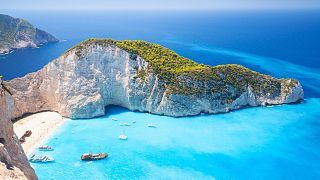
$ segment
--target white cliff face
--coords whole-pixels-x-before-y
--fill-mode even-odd
[[[12,97],[1,85],[0,88],[0,179],[33,179],[31,180],[38,179],[34,171],[30,165],[17,137],[13,130],[13,126],[11,121],[11,117],[14,110],[14,101]],[[2,82],[0,79],[0,85]]]
[[[167,84],[161,81],[156,74],[153,74],[149,65],[146,61],[137,55],[133,55],[122,49],[110,44],[100,45],[96,44],[92,44],[80,51],[73,49],[47,65],[40,71],[26,75],[25,77],[12,80],[7,83],[13,93],[17,106],[14,116],[18,117],[26,113],[32,113],[45,110],[55,111],[67,117],[74,118],[89,118],[104,115],[106,105],[118,105],[129,109],[176,117],[181,116],[196,115],[202,112],[207,113],[217,113],[226,112],[246,106],[256,106],[270,104],[278,104],[295,102],[303,98],[303,90],[299,83],[290,83],[290,80],[281,80],[281,86],[275,94],[268,95],[255,93],[250,86],[235,100],[228,102],[222,99],[220,93],[182,94],[172,93]],[[235,89],[230,86],[228,93],[234,93]],[[141,76],[141,72],[147,72]]]

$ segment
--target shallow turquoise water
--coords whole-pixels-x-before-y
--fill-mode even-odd
[[[47,142],[57,149],[50,153],[57,161],[51,164],[33,164],[40,179],[207,179],[211,178],[222,179],[320,179],[319,167],[320,137],[319,109],[320,105],[320,44],[320,13],[316,11],[300,11],[226,12],[119,12],[20,12],[3,12],[13,16],[25,18],[38,27],[43,29],[66,41],[45,45],[38,49],[22,49],[5,56],[0,56],[0,73],[6,79],[12,79],[40,69],[46,64],[77,43],[91,37],[99,37],[119,39],[140,39],[161,44],[188,58],[204,64],[213,65],[232,63],[243,65],[256,71],[277,77],[290,77],[298,79],[302,84],[308,101],[304,104],[279,106],[271,108],[251,108],[227,114],[182,118],[178,119],[128,111],[118,107],[111,107],[108,111],[108,116],[85,120],[76,120],[68,122]],[[107,151],[111,156],[107,160],[91,163],[80,162],[80,155],[88,151],[97,152]],[[129,140],[124,142],[117,139],[123,130],[129,136]],[[137,121],[133,127],[120,127],[117,123]],[[159,125],[157,129],[146,128],[149,122]],[[110,120],[114,115],[122,120],[116,122]]]
[[[209,115],[181,118],[175,118],[153,115],[145,113],[131,112],[121,107],[109,107],[106,116],[84,120],[69,120],[47,143],[54,147],[55,151],[47,153],[55,158],[56,162],[48,164],[32,164],[40,179],[246,179],[250,178],[257,179],[320,179],[320,140],[319,123],[320,112],[318,108],[320,104],[320,99],[308,99],[302,104],[275,106],[270,108],[266,107],[244,109],[227,114]],[[110,158],[94,162],[81,162],[80,155],[90,151],[94,153],[101,152],[109,152]],[[119,140],[118,136],[123,132],[130,138],[126,141]],[[136,123],[128,127],[119,126],[119,123],[127,122],[131,123],[134,119]],[[148,123],[156,124],[158,128],[147,128]],[[112,121],[114,116],[120,121]]]

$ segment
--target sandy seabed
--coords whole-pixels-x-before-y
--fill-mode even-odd
[[[42,113],[37,113],[26,117],[14,123],[14,130],[19,139],[20,139],[27,130],[31,130],[32,131],[32,135],[30,137],[26,137],[26,142],[23,143],[22,146],[24,150],[27,155],[30,155],[36,147],[43,145],[45,145],[44,142],[59,128],[67,119],[62,117],[61,115],[55,112],[40,112]]]

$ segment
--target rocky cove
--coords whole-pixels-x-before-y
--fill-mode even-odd
[[[239,65],[223,65],[215,67],[200,65],[173,52],[161,46],[142,41],[117,41],[106,39],[90,39],[72,48],[37,72],[31,73],[21,78],[17,78],[7,82],[1,82],[1,124],[0,128],[1,134],[1,162],[15,168],[18,175],[24,176],[29,179],[36,179],[36,175],[29,164],[14,132],[10,120],[19,118],[24,115],[45,111],[52,111],[57,112],[63,116],[74,119],[81,118],[89,118],[104,115],[106,106],[111,105],[121,106],[131,110],[176,117],[195,115],[202,113],[214,114],[227,112],[248,106],[260,106],[299,102],[303,97],[303,89],[298,81],[291,79],[276,79],[250,70]],[[179,64],[180,60],[187,64],[178,70],[173,64]],[[155,64],[167,56],[169,63]],[[155,53],[150,55],[150,50]]]

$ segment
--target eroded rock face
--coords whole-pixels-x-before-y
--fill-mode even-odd
[[[2,82],[0,79],[0,85],[1,83],[0,90],[0,175],[1,179],[33,179],[31,180],[38,179],[34,171],[30,165],[17,137],[13,130],[13,126],[11,120],[12,114],[14,110],[14,101],[12,97],[2,86]]]
[[[279,85],[275,90],[273,94],[266,94],[262,92],[254,92],[249,84],[247,85],[241,95],[235,99],[231,100],[226,100],[226,96],[234,94],[236,91],[235,87],[227,86],[227,91],[223,93],[206,92],[206,87],[212,86],[212,83],[208,82],[195,81],[188,77],[181,76],[181,81],[192,87],[201,86],[204,90],[200,93],[181,94],[172,92],[166,83],[160,80],[157,75],[150,71],[150,65],[142,58],[110,44],[105,45],[91,44],[80,52],[75,49],[69,51],[57,59],[51,62],[38,72],[29,74],[24,77],[12,80],[7,83],[9,85],[17,104],[17,109],[14,113],[14,117],[18,117],[25,113],[32,113],[47,110],[58,112],[64,116],[72,118],[89,118],[104,115],[106,105],[118,105],[133,110],[177,117],[191,115],[196,115],[202,112],[207,113],[217,113],[226,112],[246,106],[255,106],[271,104],[275,104],[290,103],[298,101],[303,98],[303,91],[299,82],[289,79],[279,80]],[[140,72],[148,72],[143,74]]]

